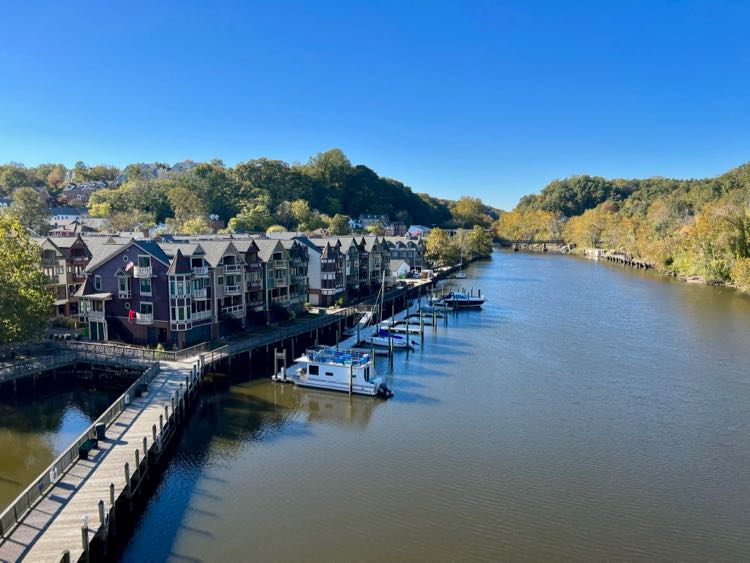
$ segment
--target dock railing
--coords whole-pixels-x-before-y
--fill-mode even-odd
[[[149,384],[159,372],[159,363],[151,365],[103,414],[99,417],[33,482],[10,504],[0,516],[0,537],[5,537],[28,511],[65,473],[79,457],[79,447],[87,440],[95,435],[95,429],[98,424],[104,423],[107,428],[122,413],[133,398],[140,386]]]
[[[16,361],[11,364],[0,367],[0,384],[8,381],[34,373],[68,365],[75,362],[77,358],[77,354],[71,351],[62,353],[58,352],[54,355],[28,358],[27,360]],[[54,350],[49,351],[54,353]]]
[[[160,350],[122,344],[104,342],[60,341],[53,344],[60,349],[87,352],[101,358],[111,357],[119,359],[144,360],[149,362],[160,361],[181,361],[187,358],[199,355],[209,350],[209,343],[203,343],[187,348],[179,350]]]

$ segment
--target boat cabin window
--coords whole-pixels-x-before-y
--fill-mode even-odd
[[[369,366],[366,366],[364,372],[364,380],[367,382],[369,382],[370,369]]]
[[[325,372],[325,375],[328,376],[332,376],[334,375],[333,372]]]
[[[309,368],[309,374],[312,375],[319,375],[319,366],[315,365],[310,365]]]

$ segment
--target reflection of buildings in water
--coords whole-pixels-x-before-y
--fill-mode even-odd
[[[307,414],[308,422],[322,422],[352,425],[359,427],[363,427],[367,425],[375,408],[384,401],[376,397],[349,396],[343,393],[319,391],[308,389],[297,389],[299,396],[299,408]]]

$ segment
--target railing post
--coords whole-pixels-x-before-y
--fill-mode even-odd
[[[105,522],[105,518],[104,503],[103,499],[100,499],[98,503],[98,508],[100,523],[100,527],[104,527]]]
[[[129,463],[125,462],[124,466],[124,470],[126,483],[127,498],[130,499],[132,495],[132,487],[130,471]]]
[[[88,523],[88,515],[84,514],[82,518],[82,525],[81,529],[82,539],[82,545],[83,553],[81,558],[84,562],[88,563],[89,559],[89,545],[88,536],[89,532]]]
[[[144,473],[147,472],[148,468],[148,458],[147,441],[147,437],[143,436],[143,447],[144,455],[143,453],[144,469]]]

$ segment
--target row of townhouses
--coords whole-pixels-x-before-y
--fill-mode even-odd
[[[114,340],[137,344],[158,344],[179,348],[222,337],[248,326],[260,326],[304,312],[305,303],[322,308],[376,293],[383,279],[405,263],[412,269],[422,267],[424,246],[421,240],[375,236],[314,238],[288,233],[275,233],[272,238],[199,236],[195,237],[166,236],[153,239],[110,236],[40,237],[34,239],[41,248],[42,265],[49,281],[47,287],[55,297],[55,314],[87,321],[91,340]]]

